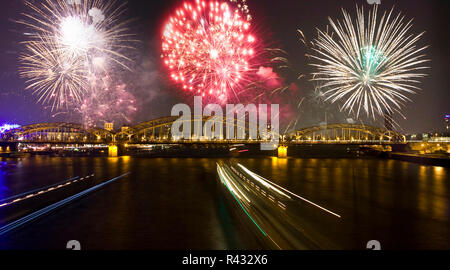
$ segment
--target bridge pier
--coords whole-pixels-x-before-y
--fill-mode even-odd
[[[288,147],[286,146],[279,146],[278,149],[278,158],[287,158],[288,154],[287,149],[288,151]]]
[[[17,150],[17,145],[16,143],[0,142],[0,153],[16,152]]]
[[[108,156],[111,157],[118,157],[118,146],[115,144],[111,144],[109,145],[108,146]]]
[[[112,143],[108,145],[108,157],[118,157],[126,153],[126,143],[125,145],[121,143]]]

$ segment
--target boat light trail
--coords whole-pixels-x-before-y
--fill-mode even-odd
[[[264,236],[268,236],[266,232],[261,228],[251,216],[248,212],[244,207],[240,201],[236,196],[235,193],[226,182],[228,182],[226,179],[225,175],[222,173],[223,171],[220,165],[218,163],[217,165],[219,176],[220,177],[222,181],[230,192],[242,209],[250,219],[257,227],[262,233]]]
[[[265,186],[270,188],[285,196],[290,197],[280,191],[276,188],[273,186],[275,186],[284,191],[296,197],[301,200],[306,202],[322,210],[339,218],[341,218],[341,216],[321,206],[302,197],[266,179],[252,172],[242,165],[238,163],[238,166],[250,175],[256,180]]]
[[[245,167],[240,164],[237,165],[256,180],[267,188],[271,189],[284,196],[290,199],[292,198],[280,190],[275,187],[275,186],[270,184],[269,181],[254,173],[249,170]]]
[[[96,174],[92,174],[85,177],[81,178],[78,176],[62,182],[52,185],[41,188],[36,189],[20,194],[7,198],[0,200],[0,208],[14,204],[19,202],[25,200],[44,194],[70,185],[80,181],[86,180],[92,177]]]
[[[90,188],[77,194],[58,202],[44,208],[26,216],[8,224],[0,228],[0,237],[10,232],[35,220],[60,208],[80,198],[101,188],[122,178],[130,174],[129,172],[103,183]]]

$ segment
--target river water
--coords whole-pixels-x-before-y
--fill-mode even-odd
[[[94,185],[128,172],[130,175],[62,208],[57,211],[0,238],[0,249],[64,249],[68,240],[78,240],[84,249],[195,249],[264,249],[260,236],[241,209],[228,199],[217,177],[216,164],[220,159],[170,158],[135,158],[131,157],[109,158],[63,158],[42,156],[20,159],[2,159],[0,175],[0,199],[59,182],[77,176],[96,174],[89,185]],[[450,172],[448,168],[428,166],[400,161],[370,158],[354,159],[319,159],[297,158],[282,159],[257,157],[230,160],[235,163],[240,163],[256,173],[291,191],[340,215],[340,220],[314,213],[305,213],[306,227],[314,235],[321,235],[322,240],[330,243],[325,246],[339,249],[365,249],[369,240],[378,240],[384,249],[450,249]],[[11,212],[0,212],[0,226],[12,221]],[[33,206],[26,206],[17,213],[26,214]]]

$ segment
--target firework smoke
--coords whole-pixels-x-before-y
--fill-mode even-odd
[[[83,122],[86,127],[91,128],[106,122],[121,123],[125,123],[129,124],[132,120],[131,117],[136,113],[137,109],[135,105],[136,101],[133,95],[128,92],[125,84],[120,84],[112,80],[112,78],[107,75],[103,76],[95,81],[90,83],[96,85],[91,92],[83,101],[82,105],[77,108],[78,112],[82,115]]]

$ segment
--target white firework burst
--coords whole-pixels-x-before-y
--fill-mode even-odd
[[[22,15],[25,18],[17,22],[26,27],[26,34],[27,40],[23,42],[25,49],[20,58],[21,63],[20,75],[27,80],[27,89],[32,89],[35,94],[39,96],[38,102],[45,105],[51,104],[52,111],[66,110],[73,105],[78,106],[86,95],[93,89],[89,82],[89,77],[96,77],[113,70],[116,66],[129,70],[128,64],[133,61],[124,54],[128,49],[133,49],[132,45],[135,41],[132,34],[128,33],[128,21],[121,20],[125,11],[125,4],[118,4],[116,0],[50,0],[34,1],[28,0],[24,2],[28,7],[29,12]]]
[[[78,103],[82,101],[82,97],[86,94],[86,89],[88,88],[87,77],[84,71],[86,69],[85,62],[72,55],[61,54],[60,50],[54,46],[52,42],[37,42],[31,41],[26,43],[26,52],[22,54],[20,58],[22,65],[19,70],[22,77],[27,79],[27,89],[32,89],[34,94],[39,95],[38,103],[51,104],[51,108],[66,108],[73,103]]]
[[[331,31],[318,31],[318,36],[313,42],[313,55],[309,55],[316,61],[312,65],[317,69],[313,74],[313,81],[320,82],[320,87],[329,102],[342,104],[341,110],[351,113],[355,113],[358,117],[362,111],[368,116],[375,118],[376,114],[382,115],[391,114],[395,111],[400,111],[407,101],[411,101],[408,95],[417,93],[419,80],[427,75],[422,70],[429,68],[424,65],[428,62],[423,52],[427,47],[418,47],[417,43],[424,33],[417,35],[411,33],[412,20],[406,21],[402,14],[395,15],[393,8],[378,18],[378,5],[375,6],[365,19],[364,9],[356,7],[357,15],[355,22],[347,11],[342,10],[344,18],[341,22],[329,19]]]

